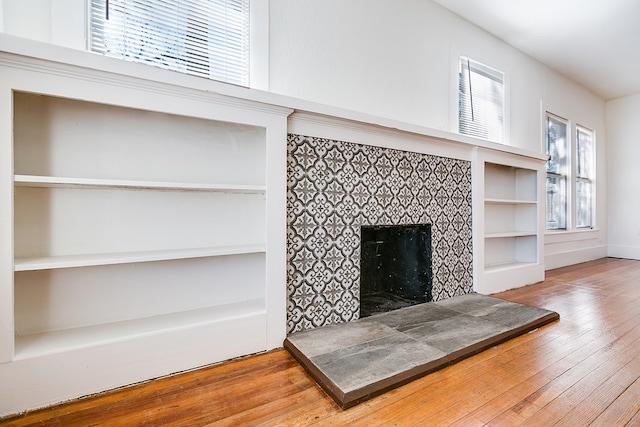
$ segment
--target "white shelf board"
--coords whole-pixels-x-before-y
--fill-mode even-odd
[[[236,319],[266,314],[265,299],[257,299],[230,304],[136,319],[69,329],[19,336],[15,337],[15,360],[25,359],[82,348],[90,347],[162,333],[214,323],[229,321]]]
[[[490,198],[486,198],[485,201],[486,204],[497,204],[520,205],[533,205],[537,204],[537,201],[533,200],[526,200],[508,199]]]
[[[256,253],[262,253],[266,251],[265,245],[246,245],[170,250],[131,252],[100,254],[89,254],[45,257],[19,258],[15,259],[15,271],[27,271],[53,269],[134,263],[172,260],[232,255],[238,255]]]
[[[507,270],[520,268],[534,265],[537,263],[531,262],[526,262],[513,261],[497,264],[485,265],[485,273],[489,273]]]
[[[25,175],[14,175],[14,186],[31,187],[60,188],[95,188],[118,189],[139,189],[173,191],[192,191],[215,192],[250,193],[264,193],[267,187],[263,185],[241,185],[219,184],[193,183],[150,181],[124,180],[104,179],[61,177],[47,176]]]
[[[512,232],[507,232],[487,233],[484,235],[485,239],[510,238],[515,237],[523,237],[536,236],[538,232],[534,231],[510,231]]]

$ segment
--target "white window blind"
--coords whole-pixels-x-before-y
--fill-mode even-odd
[[[244,86],[249,86],[249,0],[91,0],[91,50],[105,55],[148,64],[185,73]]]
[[[505,100],[504,73],[466,57],[461,57],[459,61],[458,98],[458,130],[461,134],[465,134],[500,143],[504,143],[505,111]]]

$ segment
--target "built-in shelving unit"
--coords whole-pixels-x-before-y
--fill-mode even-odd
[[[476,222],[475,233],[476,261],[475,265],[476,291],[484,293],[492,293],[542,280],[544,272],[541,257],[542,246],[540,181],[542,174],[540,169],[542,162],[513,155],[485,151],[478,149],[476,153],[475,195],[476,205],[482,208],[475,215]]]
[[[184,117],[24,92],[14,92],[14,149],[15,357],[22,358],[104,343],[198,323],[217,322],[231,317],[265,313],[266,190],[265,128]],[[100,294],[99,304],[91,303]]]
[[[286,119],[291,110],[156,81],[111,74],[26,58],[5,62],[0,54],[0,121],[0,199],[0,376],[14,391],[0,394],[1,412],[40,406],[280,346],[285,336]]]
[[[14,92],[14,187],[15,313],[15,357],[53,353],[84,345],[90,346],[174,327],[187,327],[191,320],[200,323],[265,312],[266,188],[265,130],[261,127],[190,118],[30,93]],[[100,304],[90,303],[100,294]],[[155,298],[155,304],[140,308]],[[120,289],[116,294],[103,289]]]

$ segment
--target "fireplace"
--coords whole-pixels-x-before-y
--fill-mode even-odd
[[[287,331],[291,333],[359,319],[361,312],[361,259],[363,227],[372,226],[381,227],[408,224],[430,224],[431,244],[431,288],[427,298],[438,301],[473,291],[471,165],[469,161],[428,154],[302,135],[288,134],[287,185]]]
[[[360,289],[360,318],[422,303],[432,301],[431,233],[431,224],[418,224],[416,225],[367,226],[361,226]]]

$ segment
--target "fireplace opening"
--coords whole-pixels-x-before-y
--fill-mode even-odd
[[[421,303],[432,301],[432,269],[431,224],[417,224],[419,225],[361,226],[361,268],[360,291],[360,318],[365,317]]]

